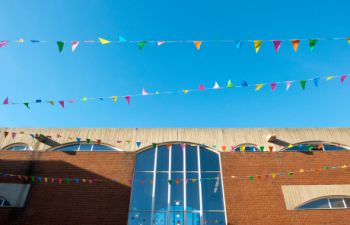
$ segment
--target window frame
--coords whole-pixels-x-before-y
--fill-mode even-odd
[[[1,202],[0,203],[0,208],[3,208],[12,207],[11,204],[5,197],[1,196],[0,197],[0,201],[3,201]],[[7,203],[9,205],[4,205]]]
[[[50,149],[47,150],[50,151],[55,151],[60,152],[58,151],[65,152],[120,152],[124,150],[122,150],[109,144],[103,143],[99,143],[92,141],[89,142],[89,143],[85,141],[80,141],[82,142],[71,142],[60,145]],[[112,148],[114,150],[94,150],[94,145],[100,145]],[[91,145],[91,149],[89,150],[80,150],[81,145],[85,145],[83,144],[89,144]],[[59,150],[62,148],[70,146],[76,146],[74,145],[78,146],[76,150]]]
[[[253,153],[257,152],[261,152],[259,148],[256,144],[250,143],[243,143],[238,145],[237,144],[234,148],[234,151],[232,152],[243,152],[239,149],[242,147],[242,146],[249,147],[253,147],[254,149],[254,151],[246,151],[245,149],[245,152],[255,152]],[[240,150],[239,151],[235,150],[238,149]]]
[[[350,196],[323,196],[318,198],[317,198],[309,200],[309,201],[303,203],[296,207],[295,208],[294,210],[300,211],[307,210],[339,210],[350,209],[350,203],[348,206],[345,200],[346,199],[350,199]],[[319,200],[323,200],[326,199],[328,203],[329,208],[299,208],[304,206],[306,206],[305,205]],[[341,199],[344,207],[332,207],[331,200],[334,199]]]
[[[293,146],[293,147],[301,145],[305,146],[312,145],[322,145],[322,149],[318,150],[310,150],[312,151],[318,151],[322,152],[327,151],[343,151],[350,150],[350,147],[345,145],[333,142],[321,141],[303,141],[305,142],[300,142],[292,144]],[[283,148],[279,151],[294,152],[308,152],[309,150],[288,150],[291,149],[287,146]],[[325,145],[332,145],[338,147],[345,148],[341,150],[327,150],[325,149]]]
[[[199,210],[187,210],[187,186],[184,181],[183,188],[183,199],[184,203],[183,206],[183,210],[179,210],[179,212],[183,213],[183,224],[188,224],[186,219],[188,213],[196,214],[199,213],[199,225],[205,225],[204,219],[202,187],[200,180],[202,178],[201,173],[202,173],[201,166],[200,153],[201,147],[213,153],[218,155],[219,167],[219,171],[214,171],[220,174],[221,189],[222,193],[223,210],[205,210],[206,214],[208,211],[209,213],[214,212],[223,213],[225,217],[225,225],[227,225],[227,214],[225,197],[223,177],[222,172],[221,153],[205,145],[188,142],[181,142],[177,141],[173,142],[170,142],[160,143],[155,146],[148,146],[136,151],[135,164],[133,172],[132,183],[134,182],[135,176],[136,160],[138,154],[151,149],[154,148],[154,160],[153,171],[143,171],[149,173],[153,173],[152,188],[152,197],[151,210],[139,210],[142,211],[146,211],[151,213],[150,221],[152,225],[155,213],[160,211],[154,209],[155,203],[155,196],[157,167],[158,151],[158,147],[162,146],[166,146],[170,144],[169,150],[168,172],[167,170],[169,180],[171,179],[171,175],[172,167],[171,169],[172,151],[173,145],[180,144],[178,145],[184,144],[186,149],[182,150],[183,162],[183,180],[187,179],[186,175],[189,171],[186,170],[186,150],[187,145],[194,147],[196,147],[197,157],[198,171],[194,171],[198,173],[198,179],[199,205],[200,206]],[[166,224],[171,224],[170,220],[170,212],[172,212],[170,209],[171,189],[171,185],[168,185],[168,190],[167,194],[168,200],[168,207],[166,211],[167,213],[167,219]],[[130,198],[128,214],[128,225],[129,223],[129,217],[130,213],[139,212],[132,210],[132,189]],[[209,170],[204,172],[210,172]]]
[[[1,150],[10,151],[33,151],[33,148],[29,145],[23,142],[15,142],[17,143],[13,143],[6,146],[1,149]],[[26,146],[25,150],[18,150],[10,149],[8,148],[12,148],[16,146]]]

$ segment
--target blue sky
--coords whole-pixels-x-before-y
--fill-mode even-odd
[[[348,28],[348,10],[350,3],[346,1],[294,1],[284,5],[279,1],[190,1],[62,0],[49,1],[41,0],[5,0],[1,2],[0,15],[1,27],[0,40],[32,39],[47,40],[52,43],[34,44],[9,44],[0,49],[0,99],[8,97],[13,101],[23,101],[39,99],[63,99],[133,94],[140,93],[144,86],[149,92],[195,88],[200,84],[211,87],[216,80],[223,86],[230,78],[236,85],[245,80],[251,83],[291,80],[350,73],[350,46],[344,41],[326,41],[318,42],[314,52],[310,52],[306,42],[301,42],[298,53],[294,53],[290,43],[282,43],[279,54],[275,54],[272,43],[263,43],[259,54],[255,54],[252,44],[243,45],[240,52],[236,51],[234,44],[203,44],[199,52],[192,44],[167,44],[159,47],[149,44],[141,52],[132,44],[112,44],[102,46],[98,44],[81,44],[75,53],[71,53],[67,46],[62,53],[58,53],[55,41],[96,39],[102,37],[116,40],[120,34],[128,40],[169,40],[276,39],[350,36]],[[349,112],[350,79],[341,86],[338,81],[321,82],[318,89],[309,84],[304,92],[298,86],[292,86],[287,93],[279,87],[273,92],[267,88],[257,92],[249,88],[240,88],[211,92],[152,96],[133,98],[129,107],[124,100],[69,104],[63,109],[57,105],[53,107],[48,104],[35,104],[28,111],[23,105],[13,106],[0,106],[0,126],[5,127],[329,127],[350,126]]]

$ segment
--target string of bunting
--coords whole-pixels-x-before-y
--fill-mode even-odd
[[[21,175],[9,173],[0,172],[0,177],[12,177],[29,182],[33,182],[53,184],[77,184],[84,183],[91,184],[95,183],[118,182],[112,180],[96,178],[67,178],[57,177],[39,176],[35,176]],[[323,168],[301,169],[295,171],[281,172],[275,172],[266,174],[262,174],[246,176],[230,176],[226,178],[249,180],[252,181],[266,179],[270,178],[275,179],[278,177],[292,177],[298,173],[321,172],[334,170],[341,169],[345,169],[349,168],[350,164],[345,164],[340,166],[324,166]],[[167,180],[169,185],[178,185],[182,182],[189,183],[187,182],[197,183],[195,182],[216,181],[217,184],[220,180],[219,176],[215,177],[212,177],[196,179],[197,178],[185,179],[171,179]],[[147,179],[141,179],[136,182],[144,186],[147,182]],[[129,179],[128,182],[131,186],[133,180]],[[148,183],[153,184],[153,179],[150,179]]]
[[[220,150],[224,152],[250,152],[254,151],[267,152],[273,152],[275,146],[260,146],[256,147],[252,145],[238,145],[240,146],[231,145],[229,146],[225,145],[220,146]],[[57,139],[62,138],[62,135],[58,133],[54,136],[50,135],[40,134],[33,132],[33,133],[21,131],[20,132],[8,131],[0,131],[0,133],[3,132],[4,138],[8,137],[14,139],[18,138],[18,134],[21,135],[29,135],[32,139],[39,138],[46,138],[50,139],[57,138]],[[78,142],[76,143],[85,142],[88,144],[93,143],[101,144],[103,140],[99,139],[94,140],[90,138],[72,137],[68,137],[68,140]],[[301,148],[304,146],[306,146],[309,152],[315,149],[322,150],[322,145],[315,146],[308,144],[300,144],[296,145],[290,144],[289,143],[288,148],[292,148],[296,146]],[[117,142],[118,144],[123,143],[131,144],[134,143],[130,140],[122,140],[118,139]],[[144,144],[140,141],[134,141],[135,145],[139,148]],[[214,144],[210,146],[215,149],[218,149],[218,145]],[[153,148],[159,145],[156,143],[152,143]],[[185,149],[185,143],[181,144],[182,149]],[[171,144],[166,144],[165,146],[170,149]],[[200,144],[201,147],[208,147],[208,146],[204,144]]]
[[[100,37],[95,40],[75,40],[67,41],[61,40],[55,41],[51,41],[32,39],[26,42],[24,38],[20,38],[17,40],[4,40],[0,41],[0,48],[8,44],[23,44],[28,42],[33,44],[46,43],[55,43],[59,52],[63,51],[65,46],[69,45],[72,52],[75,52],[80,44],[98,44],[105,45],[114,43],[117,44],[123,44],[127,43],[131,44],[135,44],[139,50],[144,49],[148,44],[152,44],[158,46],[162,46],[168,44],[193,44],[196,49],[200,51],[202,44],[213,43],[220,43],[233,45],[239,51],[243,46],[247,44],[251,44],[254,48],[256,53],[258,53],[263,43],[267,42],[273,44],[271,45],[278,54],[282,43],[290,43],[296,53],[299,48],[300,42],[306,42],[311,52],[315,50],[316,44],[320,41],[336,41],[343,40],[350,44],[350,37],[325,37],[313,38],[291,39],[275,39],[263,40],[259,39],[249,40],[145,40],[141,41],[133,40],[128,40],[122,36],[119,36],[117,40],[112,40]]]
[[[148,92],[144,87],[140,94],[134,94],[124,95],[120,97],[124,98],[127,104],[130,105],[132,97],[142,97],[155,95],[166,94],[187,94],[191,92],[200,92],[214,90],[222,90],[234,88],[239,88],[254,87],[255,91],[260,91],[264,87],[269,87],[272,91],[276,90],[278,86],[282,85],[287,92],[294,83],[299,83],[302,90],[305,90],[307,82],[312,82],[315,87],[318,87],[321,80],[330,81],[330,80],[339,79],[342,85],[349,75],[346,74],[342,75],[334,75],[318,77],[300,80],[294,80],[282,81],[267,83],[262,83],[250,84],[244,79],[240,85],[235,85],[230,79],[225,86],[220,86],[216,80],[212,87],[206,87],[202,84],[199,84],[198,88],[194,89],[185,89],[173,91],[165,91],[161,92],[157,91],[153,92]],[[9,97],[6,97],[3,102],[3,105],[24,105],[28,109],[30,109],[30,104],[40,104],[45,103],[49,104],[53,106],[57,103],[64,109],[67,103],[85,102],[98,100],[99,101],[107,100],[111,100],[116,103],[119,97],[115,95],[116,96],[100,97],[84,97],[80,99],[52,100],[47,100],[37,99],[33,101],[23,102],[13,102],[9,100]]]

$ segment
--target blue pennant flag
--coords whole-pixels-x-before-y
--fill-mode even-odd
[[[319,76],[318,78],[314,78],[313,81],[315,86],[318,87],[318,83],[320,79]]]
[[[247,87],[248,85],[247,81],[243,80],[245,81],[242,81],[242,87]]]

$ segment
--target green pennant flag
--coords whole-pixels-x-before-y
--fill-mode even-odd
[[[152,143],[153,148],[154,148],[158,145],[156,143]]]
[[[173,184],[172,183],[172,180],[168,180],[169,185]]]
[[[29,109],[30,109],[29,104],[30,103],[25,102],[27,103],[22,103]]]
[[[307,80],[300,80],[300,83],[303,90],[305,89],[306,84]]]
[[[57,44],[59,52],[62,52],[64,47],[64,42],[62,41],[57,41]]]
[[[34,182],[35,182],[35,176],[31,176],[31,181]]]
[[[317,41],[317,39],[309,39],[309,45],[310,51],[313,51],[316,45]]]
[[[227,88],[232,88],[233,86],[233,84],[231,80],[229,80],[227,84]]]
[[[253,181],[254,180],[254,176],[249,176],[250,181]]]
[[[312,151],[312,147],[313,148],[310,144],[308,147],[309,152],[310,151]]]
[[[264,152],[264,146],[260,146],[260,151],[263,152]]]
[[[327,166],[325,166],[324,169],[327,170],[330,168]]]
[[[70,178],[66,178],[66,183],[69,184],[70,184]]]
[[[90,139],[87,138],[86,141],[89,145],[90,142]]]
[[[295,174],[293,172],[289,172],[288,174],[289,176],[293,176]]]
[[[147,42],[145,41],[141,41],[139,42],[138,43],[138,49],[141,50],[146,46]]]

